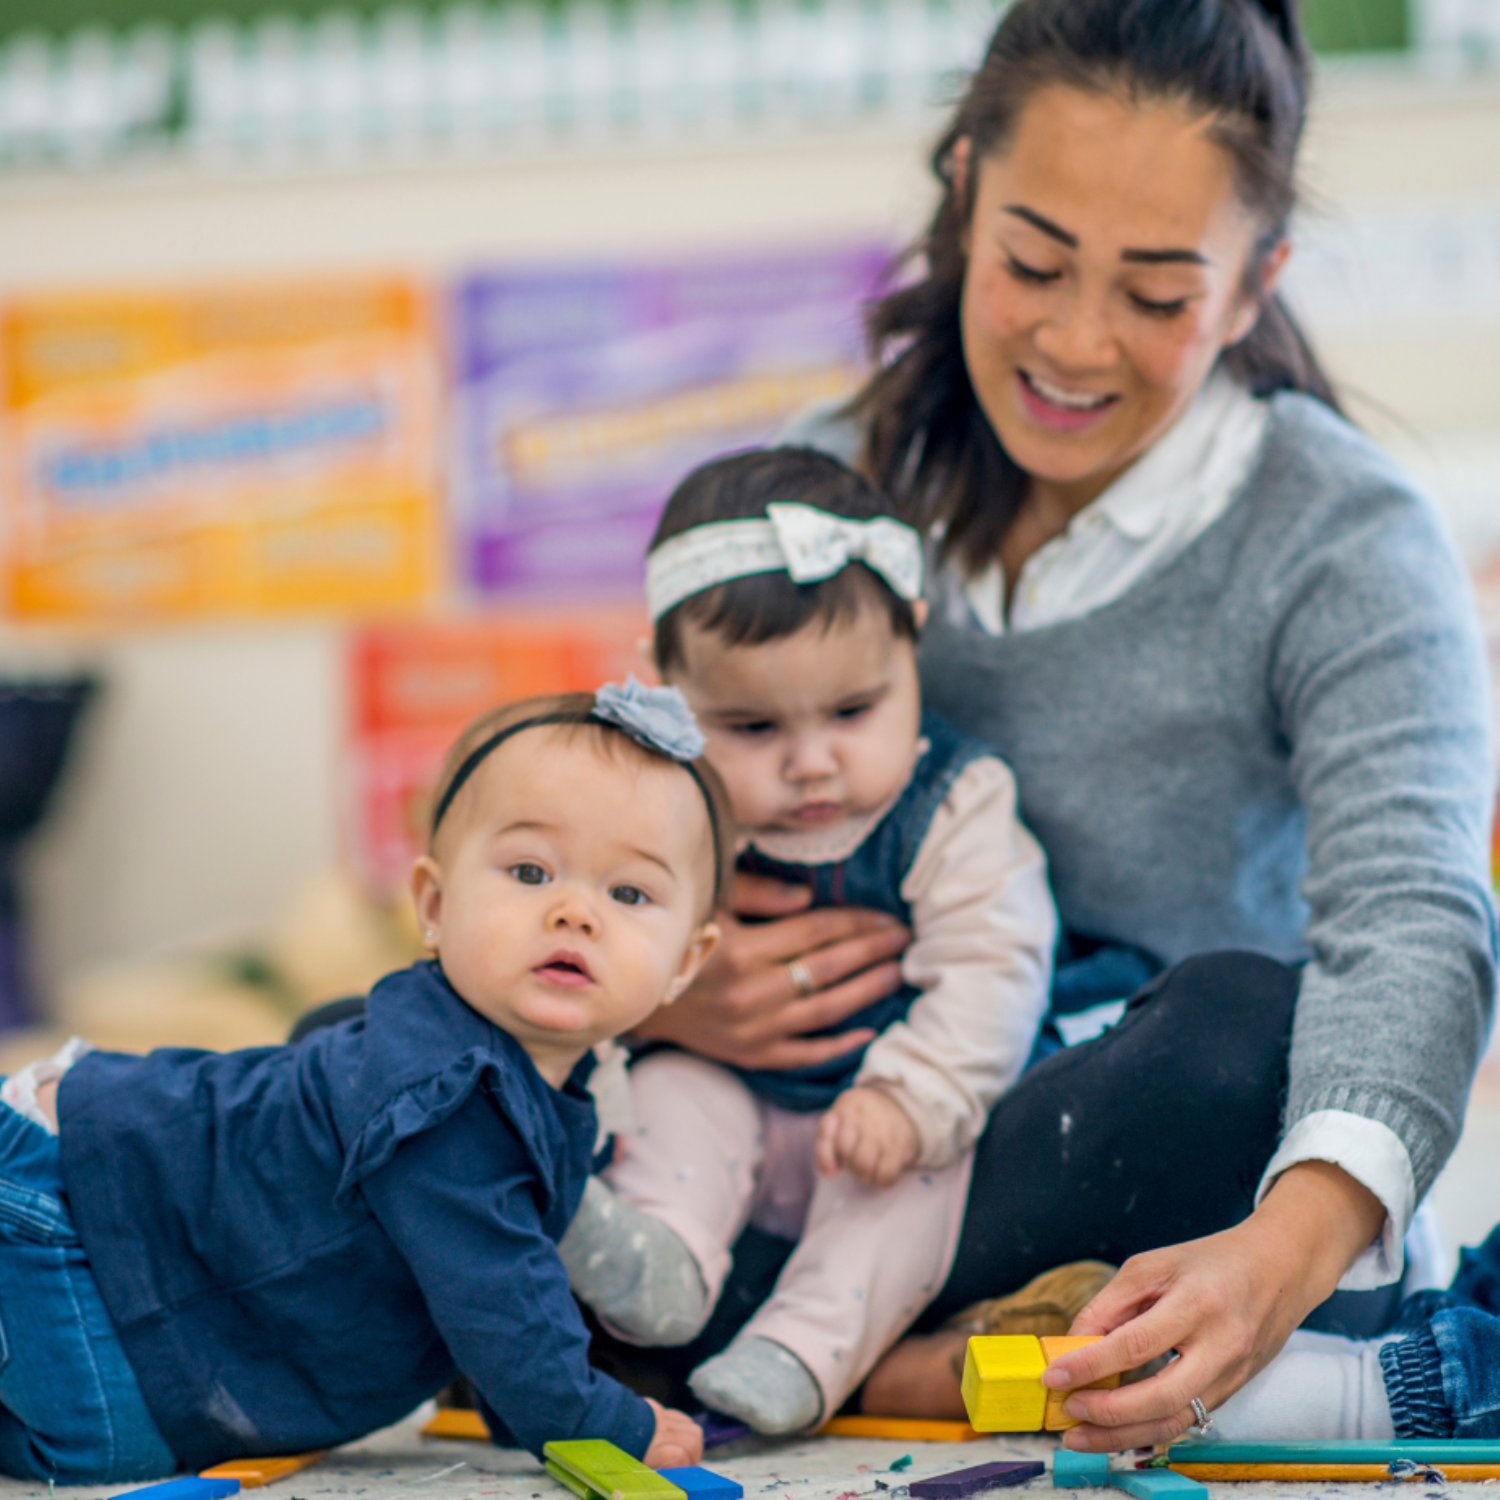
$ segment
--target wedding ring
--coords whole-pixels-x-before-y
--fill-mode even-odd
[[[1195,1417],[1194,1430],[1200,1434],[1204,1434],[1213,1426],[1213,1422],[1200,1398],[1195,1397],[1190,1399],[1190,1406]]]
[[[804,998],[814,993],[817,987],[812,975],[800,960],[792,960],[785,965],[797,995]]]

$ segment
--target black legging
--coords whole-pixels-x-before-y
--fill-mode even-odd
[[[1254,953],[1222,952],[1194,957],[1162,973],[1134,997],[1120,1023],[1093,1041],[1056,1053],[1028,1071],[998,1102],[977,1148],[972,1183],[955,1263],[944,1287],[915,1326],[929,1330],[972,1302],[1016,1290],[1038,1273],[1069,1261],[1096,1259],[1118,1264],[1134,1254],[1211,1234],[1240,1222],[1253,1208],[1255,1190],[1278,1141],[1299,970]],[[735,1247],[734,1266],[713,1317],[701,1337],[682,1349],[645,1351],[599,1339],[599,1361],[642,1384],[644,1360],[666,1384],[657,1388],[672,1399],[687,1371],[725,1345],[766,1297],[792,1245],[751,1228]],[[1374,1293],[1336,1293],[1307,1320],[1306,1326],[1364,1337],[1381,1330],[1396,1307],[1395,1286]],[[301,1021],[292,1039],[358,1011],[360,1002],[337,1002]]]

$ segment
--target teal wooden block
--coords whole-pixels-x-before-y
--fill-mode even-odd
[[[1167,1456],[1170,1463],[1273,1464],[1383,1464],[1402,1459],[1438,1465],[1445,1463],[1500,1464],[1500,1440],[1335,1440],[1311,1443],[1262,1443],[1188,1442],[1171,1445]]]
[[[1111,1487],[1120,1488],[1139,1500],[1192,1500],[1193,1496],[1207,1498],[1208,1488],[1200,1482],[1166,1469],[1128,1469],[1113,1470],[1110,1475]]]
[[[1108,1487],[1110,1482],[1109,1455],[1102,1453],[1088,1453],[1059,1448],[1053,1456],[1053,1487]]]

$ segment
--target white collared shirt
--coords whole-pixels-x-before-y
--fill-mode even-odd
[[[1086,615],[1124,595],[1131,587],[1168,564],[1227,510],[1249,473],[1264,434],[1270,410],[1223,371],[1216,373],[1169,431],[1054,538],[1026,560],[1013,590],[1008,616],[1005,610],[1006,581],[1000,562],[946,590],[936,590],[991,635],[1024,632]],[[1327,1110],[1300,1120],[1284,1139],[1268,1167],[1257,1192],[1257,1204],[1283,1170],[1312,1159],[1334,1163],[1371,1190],[1388,1214],[1379,1238],[1353,1264],[1339,1284],[1345,1290],[1368,1290],[1399,1278],[1404,1266],[1403,1242],[1415,1210],[1414,1176],[1407,1147],[1387,1125],[1350,1112]]]

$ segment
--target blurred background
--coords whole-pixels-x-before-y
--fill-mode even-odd
[[[277,0],[0,0],[0,567],[0,1072],[79,1032],[106,1046],[247,1045],[279,1040],[299,1010],[365,986],[414,952],[403,881],[435,759],[466,717],[504,696],[596,683],[638,665],[640,555],[661,499],[682,469],[713,452],[767,438],[807,403],[853,389],[862,365],[858,309],[932,205],[925,153],[997,15],[993,0],[529,0],[420,6]],[[1359,421],[1419,474],[1450,518],[1500,659],[1500,0],[1305,0],[1321,63],[1290,288]],[[1472,1239],[1500,1214],[1500,1064],[1487,1064],[1461,1155],[1438,1191],[1451,1239]]]

